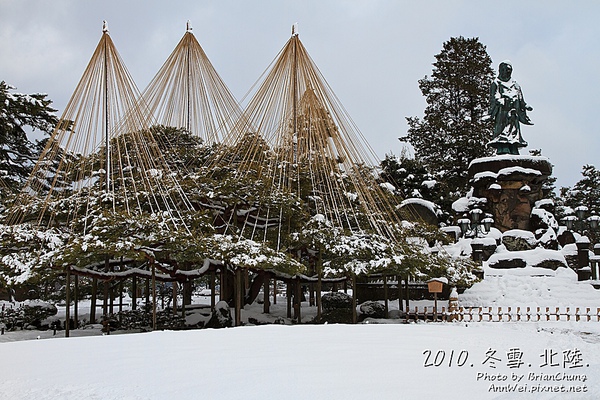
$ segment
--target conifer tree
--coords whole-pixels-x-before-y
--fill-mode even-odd
[[[583,178],[577,182],[573,187],[563,187],[561,190],[561,196],[563,200],[563,204],[568,207],[575,209],[574,208],[582,205],[588,207],[590,213],[594,213],[600,215],[600,171],[593,165],[588,164],[583,166],[582,171]]]
[[[466,173],[469,163],[476,158],[492,154],[486,146],[492,135],[492,124],[487,115],[489,100],[489,88],[493,77],[492,62],[483,44],[476,38],[456,37],[444,43],[442,51],[436,55],[431,76],[426,76],[419,81],[419,87],[427,102],[423,118],[407,117],[409,128],[406,136],[399,139],[409,142],[415,150],[415,155],[443,186],[442,190],[445,194],[443,208],[447,208],[453,200],[466,192],[468,185]]]
[[[0,85],[0,177],[8,187],[14,190],[28,177],[39,155],[40,146],[33,143],[28,139],[25,126],[34,130],[38,129],[46,133],[50,133],[57,122],[57,118],[54,113],[55,109],[51,108],[52,101],[48,99],[46,94],[33,94],[29,95],[11,92],[15,89],[1,80]]]

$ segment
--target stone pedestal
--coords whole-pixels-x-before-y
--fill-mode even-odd
[[[468,176],[474,189],[473,196],[487,198],[487,211],[493,214],[494,226],[502,232],[512,229],[530,230],[529,222],[532,208],[535,202],[543,198],[542,185],[552,173],[552,165],[546,157],[536,156],[500,155],[498,156],[475,159],[471,163],[468,170]]]

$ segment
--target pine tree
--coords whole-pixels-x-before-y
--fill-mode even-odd
[[[600,171],[593,165],[583,165],[582,173],[583,178],[577,182],[573,187],[563,187],[561,190],[561,195],[564,205],[573,209],[579,206],[587,206],[590,213],[594,213],[600,215]]]
[[[388,153],[380,164],[382,181],[392,183],[401,193],[403,198],[422,198],[437,204],[441,201],[439,189],[440,185],[426,169],[419,159],[409,157],[404,151],[399,157]]]
[[[427,102],[423,119],[416,117],[407,117],[409,128],[406,136],[399,139],[409,142],[415,150],[415,155],[424,165],[445,187],[441,189],[445,194],[443,208],[449,206],[452,201],[468,190],[466,171],[472,159],[493,154],[485,145],[491,139],[492,129],[491,121],[487,117],[487,110],[489,103],[489,89],[493,76],[491,61],[484,45],[476,38],[457,37],[444,43],[442,51],[436,55],[431,77],[426,76],[419,81],[419,87]]]
[[[37,146],[28,139],[25,126],[34,130],[38,129],[46,133],[50,133],[57,122],[57,118],[54,113],[55,109],[51,108],[51,102],[45,94],[33,94],[29,95],[10,92],[15,89],[1,80],[0,85],[0,177],[8,187],[14,190],[28,177],[39,155],[40,146]]]

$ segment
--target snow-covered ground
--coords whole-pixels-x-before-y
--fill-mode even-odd
[[[600,323],[495,323],[449,324],[445,323],[281,326],[273,325],[224,329],[63,338],[0,343],[0,398],[5,399],[226,399],[420,399],[428,398],[465,399],[519,398],[600,399]],[[506,388],[514,388],[517,392],[494,392]],[[559,390],[552,394],[541,390]],[[566,393],[560,390],[581,390]]]
[[[426,398],[465,399],[599,399],[600,393],[600,321],[577,321],[438,323],[425,322],[404,324],[397,320],[369,320],[369,324],[349,325],[280,325],[246,326],[219,330],[163,331],[102,336],[99,324],[72,331],[70,338],[63,338],[64,332],[12,331],[0,337],[0,399],[269,399],[422,399]],[[490,274],[459,297],[462,305],[539,306],[545,305],[600,306],[600,293],[565,269],[559,270],[552,276],[524,276],[518,273]],[[251,317],[263,322],[272,322],[286,314],[286,299],[280,296],[268,315],[262,314],[262,304],[247,305],[242,314],[243,322]],[[303,322],[315,316],[315,308],[303,302]],[[432,301],[411,301],[411,308],[432,307]],[[80,302],[79,314],[84,318],[89,311],[89,303]],[[209,304],[210,297],[196,296],[193,302]],[[398,309],[398,301],[391,301],[390,309]],[[65,308],[59,306],[59,316],[64,316]],[[439,301],[438,307],[447,306],[447,302]]]

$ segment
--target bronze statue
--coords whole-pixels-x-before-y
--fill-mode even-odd
[[[497,155],[506,154],[519,155],[519,148],[527,146],[527,142],[522,138],[520,124],[533,125],[527,115],[527,111],[533,111],[532,107],[528,106],[524,100],[521,89],[517,82],[511,79],[512,67],[510,61],[503,61],[499,66],[499,75],[492,83],[490,90],[490,107],[489,111],[490,117],[494,119],[494,138],[487,144],[496,149]]]

